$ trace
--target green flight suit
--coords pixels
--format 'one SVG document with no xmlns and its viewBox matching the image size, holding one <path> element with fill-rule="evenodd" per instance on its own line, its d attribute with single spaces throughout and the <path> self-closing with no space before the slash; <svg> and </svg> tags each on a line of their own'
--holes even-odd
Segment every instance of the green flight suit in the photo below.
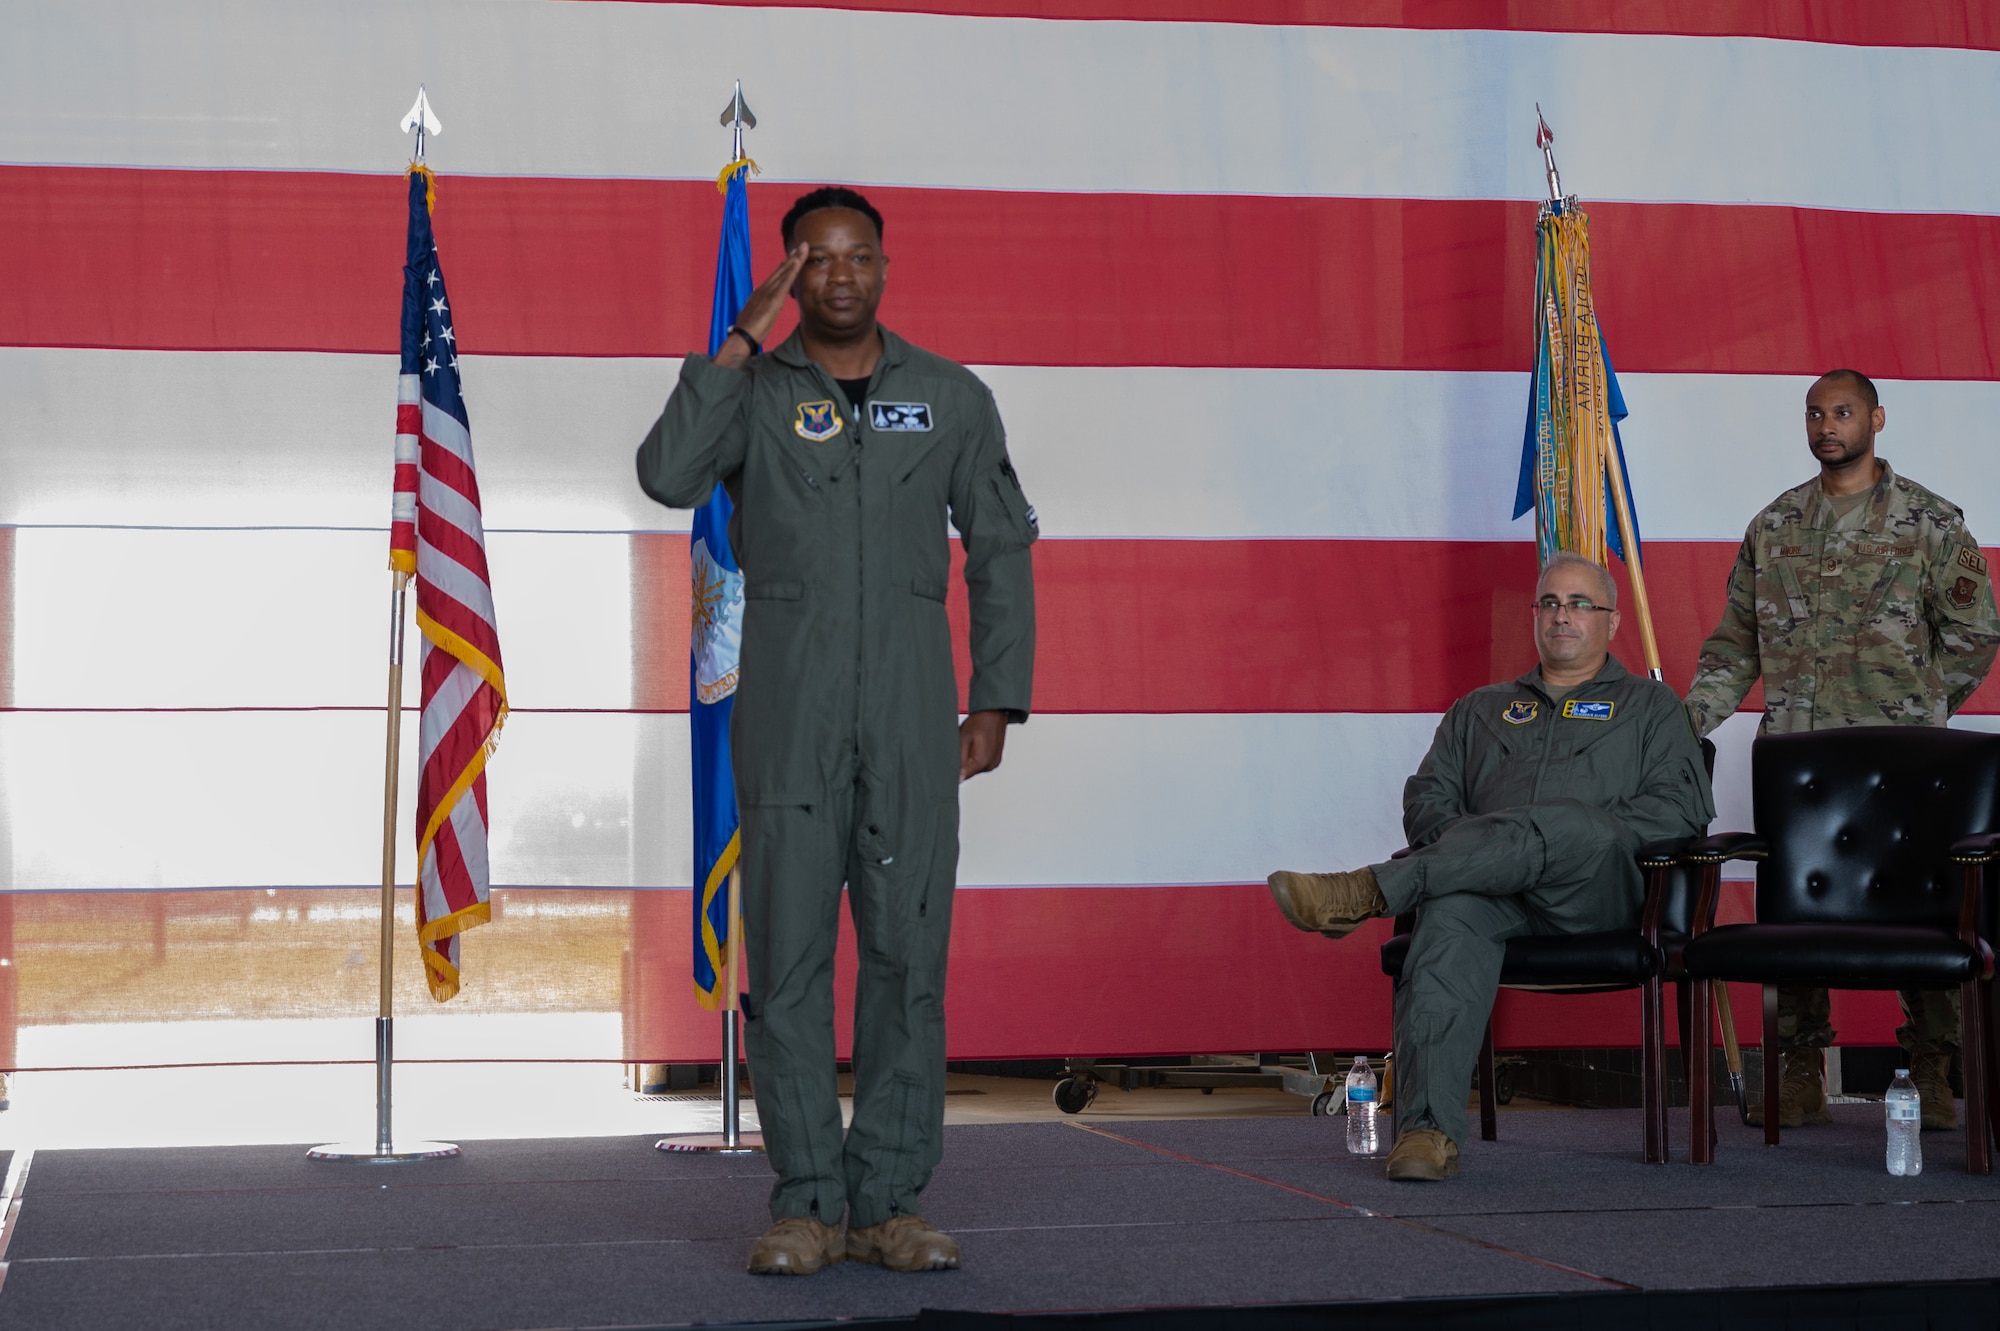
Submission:
<svg viewBox="0 0 2000 1331">
<path fill-rule="evenodd" d="M 1416 928 L 1394 999 L 1394 1101 L 1398 1131 L 1433 1126 L 1458 1143 L 1466 1137 L 1465 1102 L 1497 988 L 1507 938 L 1531 934 L 1574 934 L 1637 927 L 1645 887 L 1634 853 L 1650 841 L 1698 835 L 1715 814 L 1698 742 L 1677 697 L 1663 684 L 1632 674 L 1613 656 L 1592 680 L 1560 694 L 1543 685 L 1539 666 L 1515 681 L 1483 687 L 1455 703 L 1440 723 L 1429 751 L 1404 790 L 1405 830 L 1412 851 L 1373 869 L 1391 914 L 1418 910 Z"/>
<path fill-rule="evenodd" d="M 1878 483 L 1855 507 L 1840 513 L 1817 477 L 1779 496 L 1750 522 L 1729 578 L 1724 615 L 1702 649 L 1686 705 L 1703 735 L 1726 719 L 1761 675 L 1767 695 L 1760 734 L 1786 733 L 1860 725 L 1944 725 L 1982 683 L 2000 649 L 2000 627 L 1985 559 L 1956 506 L 1882 464 Z M 1959 993 L 1954 990 L 1900 992 L 1906 1021 L 1897 1036 L 1905 1049 L 1957 1048 L 1960 1028 Z M 1826 990 L 1786 987 L 1778 991 L 1781 1047 L 1828 1047 L 1834 1039 Z"/>
<path fill-rule="evenodd" d="M 746 957 L 746 1048 L 775 1182 L 771 1215 L 867 1226 L 917 1209 L 917 1199 L 941 1154 L 945 1062 L 943 995 L 958 842 L 958 696 L 945 603 L 950 561 L 947 515 L 963 539 L 971 624 L 970 711 L 997 709 L 1022 722 L 1029 710 L 1035 637 L 1030 547 L 1038 526 L 1012 468 L 992 393 L 970 372 L 883 329 L 884 349 L 859 414 L 827 371 L 806 358 L 798 334 L 736 370 L 690 355 L 662 415 L 637 451 L 641 488 L 670 507 L 698 507 L 721 481 L 736 505 L 729 536 L 746 580 L 741 669 L 730 734 L 741 823 Z M 836 1085 L 832 976 L 842 884 L 847 887 L 860 951 L 853 1049 L 854 1114 L 844 1141 Z"/>
</svg>

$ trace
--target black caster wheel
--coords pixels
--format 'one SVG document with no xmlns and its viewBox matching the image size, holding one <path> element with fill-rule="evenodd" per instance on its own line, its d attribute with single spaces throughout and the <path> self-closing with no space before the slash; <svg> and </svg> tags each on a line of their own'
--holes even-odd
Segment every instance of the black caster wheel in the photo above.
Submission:
<svg viewBox="0 0 2000 1331">
<path fill-rule="evenodd" d="M 1053 1089 L 1053 1102 L 1061 1112 L 1072 1115 L 1080 1113 L 1094 1101 L 1096 1093 L 1095 1084 L 1073 1077 L 1066 1077 L 1058 1082 Z"/>
<path fill-rule="evenodd" d="M 1505 1106 L 1510 1103 L 1514 1095 L 1511 1076 L 1507 1071 L 1502 1070 L 1496 1073 L 1494 1087 L 1494 1097 L 1496 1104 Z"/>
<path fill-rule="evenodd" d="M 1313 1098 L 1310 1111 L 1313 1116 L 1329 1116 L 1334 1112 L 1333 1107 L 1335 1096 L 1332 1091 L 1323 1091 Z"/>
</svg>

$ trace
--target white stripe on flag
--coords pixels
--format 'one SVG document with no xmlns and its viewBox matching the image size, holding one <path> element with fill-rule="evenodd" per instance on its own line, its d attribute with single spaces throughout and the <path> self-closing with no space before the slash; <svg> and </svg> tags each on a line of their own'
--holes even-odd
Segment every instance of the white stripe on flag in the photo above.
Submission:
<svg viewBox="0 0 2000 1331">
<path fill-rule="evenodd" d="M 1049 537 L 1529 540 L 1531 521 L 1510 522 L 1528 385 L 1526 373 L 1217 369 L 974 367 L 996 393 L 1015 462 Z M 381 458 L 350 441 L 379 437 L 381 357 L 300 353 L 197 353 L 0 348 L 0 522 L 240 526 L 253 511 L 269 524 L 381 528 Z M 633 452 L 678 379 L 678 360 L 467 356 L 466 373 L 481 401 L 480 489 L 488 529 L 685 530 L 690 517 L 652 503 L 632 481 Z M 1756 509 L 1815 470 L 1802 438 L 1806 376 L 1621 374 L 1633 415 L 1624 433 L 1643 530 L 1650 539 L 1737 540 Z M 1960 504 L 1975 535 L 2000 543 L 2000 469 L 1991 465 L 1990 422 L 2000 418 L 2000 382 L 1877 380 L 1889 418 L 1879 448 L 1898 469 Z M 213 410 L 252 382 L 307 408 L 288 417 Z M 128 479 L 113 492 L 102 487 L 109 474 Z"/>
<path fill-rule="evenodd" d="M 325 7 L 177 0 L 100 0 L 80 19 L 77 5 L 32 6 L 10 17 L 9 48 L 26 53 L 0 82 L 0 161 L 381 172 L 405 142 L 354 107 L 403 103 L 420 80 L 448 96 L 450 170 L 470 174 L 709 179 L 715 171 L 716 143 L 687 127 L 713 123 L 715 77 L 754 51 L 756 108 L 777 137 L 752 143 L 771 181 L 898 183 L 956 188 L 1539 199 L 1546 188 L 1532 133 L 1537 99 L 1557 130 L 1565 178 L 1595 199 L 1758 202 L 1897 211 L 2000 212 L 2000 174 L 1964 166 L 2000 158 L 2000 55 L 1985 51 L 1868 47 L 1758 39 L 1162 22 L 1057 21 L 733 6 L 435 0 L 424 8 L 426 26 L 455 40 L 414 42 L 402 0 L 361 0 Z M 648 89 L 607 112 L 605 89 Z M 828 98 L 829 70 L 864 70 Z M 522 79 L 516 53 L 532 53 L 534 78 Z M 1841 169 L 1825 169 L 1827 145 L 1838 145 Z"/>
<path fill-rule="evenodd" d="M 420 538 L 417 553 L 417 572 L 419 579 L 455 601 L 497 631 L 497 624 L 489 585 L 476 574 Z"/>
</svg>

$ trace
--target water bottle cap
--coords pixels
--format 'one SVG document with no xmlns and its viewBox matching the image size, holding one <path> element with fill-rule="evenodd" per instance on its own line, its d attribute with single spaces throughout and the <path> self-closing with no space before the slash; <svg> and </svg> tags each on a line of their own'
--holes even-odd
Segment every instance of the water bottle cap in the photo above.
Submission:
<svg viewBox="0 0 2000 1331">
<path fill-rule="evenodd" d="M 1909 1076 L 1910 1069 L 1905 1068 L 1894 1070 L 1894 1077 L 1899 1078 L 1904 1078 Z"/>
</svg>

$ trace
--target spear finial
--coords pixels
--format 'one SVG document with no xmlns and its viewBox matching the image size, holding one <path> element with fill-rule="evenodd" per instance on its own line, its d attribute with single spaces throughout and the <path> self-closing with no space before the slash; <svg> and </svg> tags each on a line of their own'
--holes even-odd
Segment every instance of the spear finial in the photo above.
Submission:
<svg viewBox="0 0 2000 1331">
<path fill-rule="evenodd" d="M 732 101 L 724 109 L 720 118 L 720 124 L 733 130 L 733 153 L 732 162 L 743 160 L 745 156 L 744 133 L 746 129 L 754 129 L 758 122 L 744 99 L 740 80 L 736 80 Z"/>
<path fill-rule="evenodd" d="M 1536 103 L 1537 123 L 1536 143 L 1544 155 L 1549 203 L 1560 204 L 1564 197 L 1561 187 L 1560 175 L 1554 159 L 1552 147 L 1555 136 L 1547 124 L 1538 103 Z"/>
<path fill-rule="evenodd" d="M 413 163 L 422 166 L 425 158 L 426 134 L 441 134 L 441 125 L 428 103 L 425 86 L 421 84 L 415 102 L 400 124 L 401 131 L 408 133 L 414 128 L 416 132 Z"/>
</svg>

